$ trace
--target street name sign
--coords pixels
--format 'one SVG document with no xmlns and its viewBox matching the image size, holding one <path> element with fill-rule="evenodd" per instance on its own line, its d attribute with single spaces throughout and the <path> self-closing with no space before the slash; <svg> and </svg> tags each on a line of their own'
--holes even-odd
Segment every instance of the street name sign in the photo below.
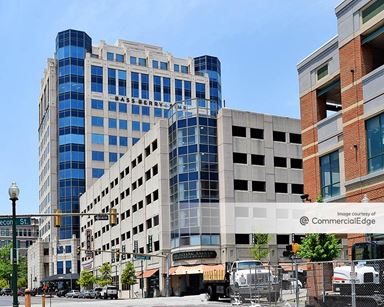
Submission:
<svg viewBox="0 0 384 307">
<path fill-rule="evenodd" d="M 98 214 L 100 215 L 95 215 L 95 221 L 103 221 L 108 220 L 108 215 L 104 214 Z"/>
<path fill-rule="evenodd" d="M 26 226 L 31 225 L 31 218 L 16 218 L 16 226 Z M 0 227 L 4 227 L 11 226 L 13 225 L 13 221 L 12 218 L 0 218 Z"/>
</svg>

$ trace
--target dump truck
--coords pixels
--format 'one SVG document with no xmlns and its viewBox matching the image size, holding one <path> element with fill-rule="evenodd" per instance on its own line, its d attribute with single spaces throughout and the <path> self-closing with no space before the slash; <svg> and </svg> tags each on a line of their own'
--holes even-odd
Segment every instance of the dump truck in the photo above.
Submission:
<svg viewBox="0 0 384 307">
<path fill-rule="evenodd" d="M 204 272 L 203 277 L 204 287 L 209 300 L 216 300 L 220 298 L 229 298 L 239 300 L 243 302 L 248 301 L 256 297 L 266 298 L 269 301 L 275 301 L 279 300 L 281 287 L 277 277 L 273 275 L 271 270 L 267 267 L 263 266 L 262 262 L 255 260 L 240 260 L 242 261 L 228 262 L 220 267 L 221 269 L 212 270 Z"/>
</svg>

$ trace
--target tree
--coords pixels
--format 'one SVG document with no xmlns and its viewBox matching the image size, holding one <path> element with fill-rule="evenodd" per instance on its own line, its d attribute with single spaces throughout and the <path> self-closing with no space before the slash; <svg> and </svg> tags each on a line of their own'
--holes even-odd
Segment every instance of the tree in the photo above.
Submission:
<svg viewBox="0 0 384 307">
<path fill-rule="evenodd" d="M 87 288 L 93 285 L 96 281 L 96 279 L 92 272 L 91 272 L 87 269 L 83 269 L 80 274 L 79 280 L 76 282 L 83 288 Z"/>
<path fill-rule="evenodd" d="M 134 266 L 132 262 L 128 262 L 125 267 L 123 271 L 121 276 L 121 280 L 122 284 L 127 284 L 130 286 L 131 286 L 137 283 L 136 279 L 135 270 Z"/>
<path fill-rule="evenodd" d="M 331 234 L 308 234 L 302 239 L 302 243 L 300 246 L 300 250 L 298 253 L 299 256 L 303 258 L 310 259 L 310 261 L 330 261 L 338 257 L 341 250 L 341 246 L 340 242 L 335 235 Z"/>
<path fill-rule="evenodd" d="M 13 244 L 8 244 L 1 248 L 0 249 L 0 278 L 7 280 L 10 284 L 12 272 L 12 266 L 10 256 L 12 245 Z"/>
<path fill-rule="evenodd" d="M 268 244 L 270 240 L 270 238 L 269 234 L 266 234 L 256 233 L 254 234 L 253 235 L 253 247 L 251 248 L 251 252 L 253 256 L 256 260 L 260 260 L 269 256 L 269 246 Z"/>
<path fill-rule="evenodd" d="M 26 287 L 27 285 L 27 267 L 28 269 L 27 262 L 27 258 L 25 257 L 21 257 L 19 258 L 18 269 L 18 282 L 17 280 L 18 287 Z"/>
<path fill-rule="evenodd" d="M 107 263 L 102 264 L 102 265 L 99 270 L 99 271 L 101 274 L 101 276 L 97 279 L 97 283 L 101 286 L 104 286 L 112 283 L 112 276 L 111 274 L 112 268 L 111 264 L 107 262 Z"/>
<path fill-rule="evenodd" d="M 0 288 L 9 288 L 9 284 L 8 280 L 1 278 L 0 281 Z"/>
</svg>

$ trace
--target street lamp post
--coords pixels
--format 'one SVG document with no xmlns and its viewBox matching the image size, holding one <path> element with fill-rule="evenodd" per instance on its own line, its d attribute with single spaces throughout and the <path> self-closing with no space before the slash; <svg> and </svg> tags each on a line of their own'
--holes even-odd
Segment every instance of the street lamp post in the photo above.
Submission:
<svg viewBox="0 0 384 307">
<path fill-rule="evenodd" d="M 12 283 L 13 303 L 13 307 L 18 307 L 19 305 L 17 291 L 17 252 L 16 243 L 17 245 L 16 238 L 16 202 L 18 199 L 19 193 L 19 189 L 14 181 L 9 189 L 9 195 L 10 199 L 12 202 Z"/>
</svg>

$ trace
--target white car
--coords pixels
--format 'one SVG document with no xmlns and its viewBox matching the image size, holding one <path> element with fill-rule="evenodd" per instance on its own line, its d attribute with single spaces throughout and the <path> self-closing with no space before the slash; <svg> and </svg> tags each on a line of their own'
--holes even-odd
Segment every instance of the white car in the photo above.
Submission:
<svg viewBox="0 0 384 307">
<path fill-rule="evenodd" d="M 118 297 L 118 291 L 116 287 L 111 285 L 108 285 L 103 287 L 100 293 L 100 297 L 106 299 L 110 298 L 113 299 L 117 299 Z"/>
<path fill-rule="evenodd" d="M 68 292 L 68 294 L 67 292 L 65 296 L 68 298 L 79 298 L 80 292 L 77 290 L 72 290 Z"/>
</svg>

